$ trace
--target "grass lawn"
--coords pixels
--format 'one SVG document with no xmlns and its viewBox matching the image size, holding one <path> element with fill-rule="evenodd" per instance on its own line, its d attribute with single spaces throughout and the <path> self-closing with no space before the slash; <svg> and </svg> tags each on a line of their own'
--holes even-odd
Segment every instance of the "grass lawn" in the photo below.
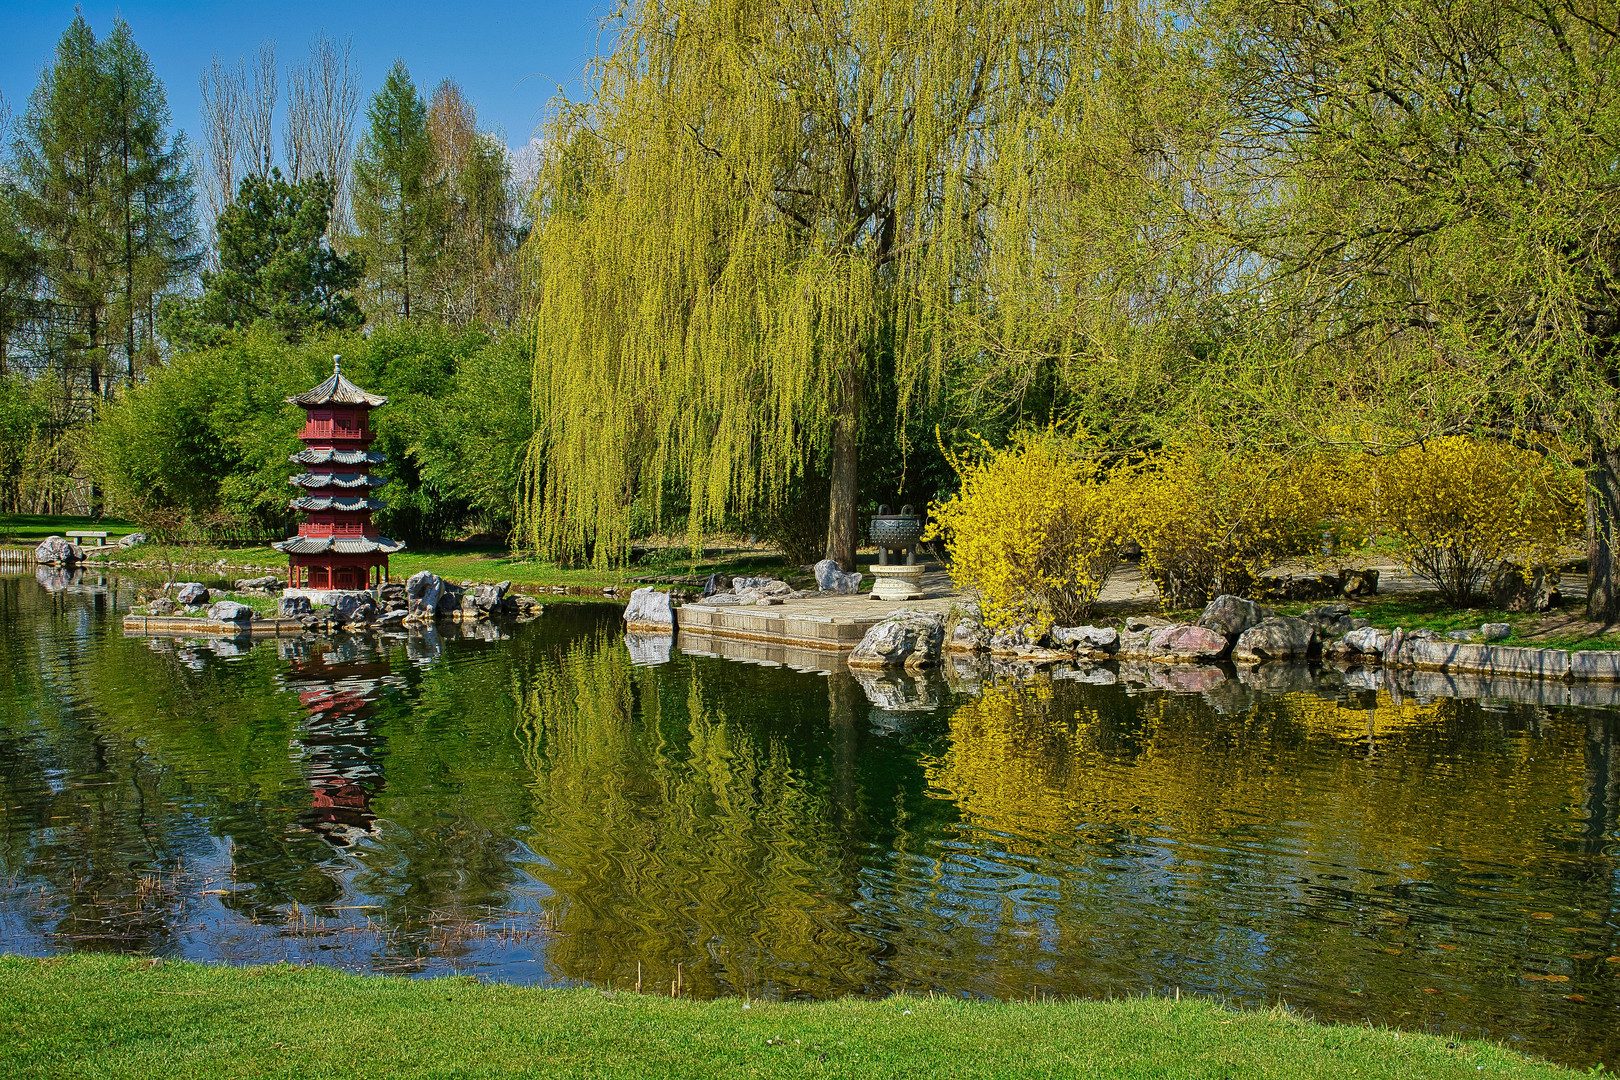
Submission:
<svg viewBox="0 0 1620 1080">
<path fill-rule="evenodd" d="M 1232 1011 L 1194 999 L 1001 1004 L 908 998 L 787 1004 L 726 1000 L 703 1002 L 585 989 L 559 991 L 484 985 L 470 979 L 415 980 L 350 975 L 323 968 L 271 967 L 240 969 L 87 955 L 43 960 L 0 957 L 0 1074 L 13 1078 L 335 1078 L 653 1077 L 704 1080 L 726 1077 L 968 1078 L 1098 1077 L 1215 1079 L 1253 1077 L 1563 1077 L 1575 1074 L 1487 1044 L 1361 1027 L 1317 1025 L 1280 1011 Z"/>
</svg>

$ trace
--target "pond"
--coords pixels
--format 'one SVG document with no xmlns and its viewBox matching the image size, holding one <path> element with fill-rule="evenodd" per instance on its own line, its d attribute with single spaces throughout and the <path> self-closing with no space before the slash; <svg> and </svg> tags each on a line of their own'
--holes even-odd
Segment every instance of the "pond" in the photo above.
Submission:
<svg viewBox="0 0 1620 1080">
<path fill-rule="evenodd" d="M 223 963 L 316 962 L 372 973 L 465 973 L 513 983 L 592 985 L 789 998 L 923 991 L 988 998 L 1194 993 L 1248 1005 L 1288 1004 L 1320 1019 L 1490 1037 L 1566 1063 L 1620 1065 L 1620 723 L 1614 709 L 1433 696 L 1305 669 L 1261 685 L 1190 670 L 1166 687 L 1139 686 L 1107 669 L 1010 679 L 981 671 L 882 683 L 682 653 L 626 647 L 615 606 L 563 603 L 495 640 L 444 635 L 236 645 L 124 636 L 119 618 L 134 590 L 116 579 L 48 589 L 32 576 L 0 577 L 0 951 L 121 950 Z"/>
</svg>

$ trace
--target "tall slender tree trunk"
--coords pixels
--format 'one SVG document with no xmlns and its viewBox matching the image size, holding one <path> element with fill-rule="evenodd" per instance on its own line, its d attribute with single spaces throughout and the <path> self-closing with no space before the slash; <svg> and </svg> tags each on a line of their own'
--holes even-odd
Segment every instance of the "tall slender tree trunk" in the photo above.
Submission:
<svg viewBox="0 0 1620 1080">
<path fill-rule="evenodd" d="M 1620 447 L 1613 447 L 1600 437 L 1592 443 L 1586 481 L 1588 565 L 1589 579 L 1587 602 L 1587 619 L 1610 623 L 1620 620 L 1620 582 L 1617 578 L 1617 554 L 1617 544 L 1620 540 Z"/>
<path fill-rule="evenodd" d="M 862 390 L 861 367 L 858 355 L 852 355 L 839 381 L 830 466 L 829 523 L 825 558 L 835 560 L 844 571 L 853 570 L 855 563 L 858 532 L 857 517 L 858 495 L 858 447 Z"/>
</svg>

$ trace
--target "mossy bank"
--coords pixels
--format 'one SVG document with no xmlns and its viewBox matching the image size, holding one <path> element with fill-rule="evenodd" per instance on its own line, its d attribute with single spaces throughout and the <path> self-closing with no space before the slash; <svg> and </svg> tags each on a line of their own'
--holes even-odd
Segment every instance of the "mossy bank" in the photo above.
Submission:
<svg viewBox="0 0 1620 1080">
<path fill-rule="evenodd" d="M 732 999 L 704 1002 L 594 989 L 546 990 L 482 984 L 470 978 L 422 980 L 349 975 L 325 968 L 269 967 L 242 969 L 89 955 L 48 959 L 0 958 L 0 1073 L 13 1078 L 366 1077 L 895 1077 L 1179 1077 L 1565 1077 L 1574 1073 L 1486 1044 L 1365 1027 L 1318 1025 L 1281 1010 L 1233 1011 L 1203 1000 L 1166 998 L 997 1004 L 921 997 L 788 1004 Z"/>
</svg>

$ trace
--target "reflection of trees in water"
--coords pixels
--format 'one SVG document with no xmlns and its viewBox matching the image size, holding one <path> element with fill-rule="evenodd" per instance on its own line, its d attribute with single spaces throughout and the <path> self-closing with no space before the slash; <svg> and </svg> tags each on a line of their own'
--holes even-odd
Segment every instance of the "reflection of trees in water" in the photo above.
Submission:
<svg viewBox="0 0 1620 1080">
<path fill-rule="evenodd" d="M 1552 722 L 1544 709 L 1450 700 L 1399 704 L 1367 693 L 1334 700 L 1303 692 L 1261 699 L 1247 715 L 1229 717 L 1198 696 L 1128 696 L 1123 690 L 1076 692 L 1057 685 L 1036 694 L 997 688 L 962 704 L 950 718 L 950 746 L 926 762 L 929 781 L 962 812 L 961 842 L 1008 866 L 1044 862 L 1032 903 L 1016 905 L 1029 930 L 1079 969 L 1066 980 L 1028 973 L 1043 985 L 1094 993 L 1155 971 L 1154 978 L 1229 993 L 1289 993 L 1330 1017 L 1441 1013 L 1465 995 L 1469 1017 L 1496 1013 L 1517 1027 L 1528 1012 L 1556 1017 L 1595 1004 L 1528 992 L 1513 978 L 1518 971 L 1567 971 L 1598 963 L 1620 945 L 1610 913 L 1618 908 L 1616 716 L 1592 713 L 1582 723 Z M 992 940 L 1004 931 L 1005 910 L 980 912 L 979 932 Z M 1525 886 L 1557 915 L 1527 919 Z M 1614 999 L 1612 982 L 1598 967 L 1598 983 Z"/>
<path fill-rule="evenodd" d="M 520 720 L 536 805 L 533 873 L 555 891 L 553 921 L 562 932 L 546 955 L 555 976 L 596 981 L 634 982 L 639 961 L 646 983 L 673 978 L 677 964 L 684 964 L 686 985 L 699 995 L 734 990 L 824 994 L 875 986 L 881 944 L 859 912 L 858 879 L 864 844 L 855 709 L 865 714 L 865 698 L 847 676 L 834 676 L 831 731 L 826 699 L 781 693 L 781 674 L 718 661 L 650 672 L 632 667 L 619 641 L 600 638 L 578 643 L 554 666 L 534 670 L 521 702 Z M 805 690 L 823 683 L 815 676 L 801 676 Z"/>
</svg>

